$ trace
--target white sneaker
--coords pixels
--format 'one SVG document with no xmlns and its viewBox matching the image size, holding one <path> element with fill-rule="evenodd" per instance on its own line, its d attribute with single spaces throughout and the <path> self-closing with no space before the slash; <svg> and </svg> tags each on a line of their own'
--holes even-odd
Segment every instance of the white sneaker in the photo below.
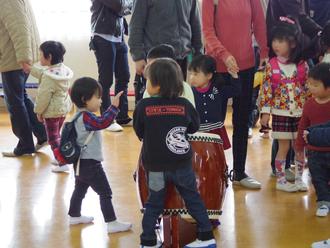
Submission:
<svg viewBox="0 0 330 248">
<path fill-rule="evenodd" d="M 198 248 L 196 247 L 201 248 L 216 248 L 216 243 L 215 239 L 208 240 L 206 241 L 202 241 L 197 239 L 193 242 L 184 246 L 184 248 Z"/>
<path fill-rule="evenodd" d="M 35 150 L 36 152 L 40 150 L 42 148 L 48 145 L 48 142 L 46 141 L 41 144 L 38 144 L 38 142 L 35 146 Z"/>
<path fill-rule="evenodd" d="M 70 225 L 85 224 L 92 223 L 94 219 L 93 217 L 88 216 L 72 217 L 70 215 L 69 221 Z"/>
<path fill-rule="evenodd" d="M 105 130 L 112 132 L 119 132 L 123 131 L 123 127 L 118 124 L 119 123 L 114 122 Z"/>
<path fill-rule="evenodd" d="M 287 183 L 276 183 L 276 189 L 281 191 L 290 192 L 297 192 L 299 189 L 298 188 L 295 184 Z"/>
<path fill-rule="evenodd" d="M 298 191 L 303 192 L 304 192 L 308 191 L 308 187 L 307 186 L 302 180 L 297 180 L 299 181 L 296 181 L 295 185 L 297 186 L 298 190 Z"/>
<path fill-rule="evenodd" d="M 287 181 L 291 181 L 291 182 L 295 181 L 295 173 L 289 168 L 287 169 L 285 169 L 285 177 Z"/>
<path fill-rule="evenodd" d="M 233 184 L 242 186 L 246 188 L 253 189 L 261 189 L 261 183 L 256 180 L 255 179 L 250 177 L 247 177 L 239 181 L 235 180 L 234 179 Z"/>
<path fill-rule="evenodd" d="M 130 230 L 132 228 L 132 224 L 130 223 L 125 222 L 121 222 L 117 220 L 110 222 L 107 223 L 107 229 L 108 233 L 112 233 L 123 232 Z"/>
<path fill-rule="evenodd" d="M 59 164 L 57 160 L 56 159 L 52 159 L 54 160 L 50 160 L 52 161 L 50 162 L 52 165 L 59 166 Z"/>
<path fill-rule="evenodd" d="M 253 136 L 253 130 L 254 129 L 250 128 L 248 130 L 248 138 L 252 138 Z"/>
<path fill-rule="evenodd" d="M 319 206 L 316 212 L 316 216 L 321 217 L 325 217 L 327 216 L 329 212 L 329 208 L 325 205 L 320 205 L 322 206 Z"/>
<path fill-rule="evenodd" d="M 69 171 L 70 170 L 68 166 L 69 165 L 63 165 L 61 166 L 52 166 L 52 167 L 51 171 L 54 172 L 58 173 L 63 172 Z"/>
<path fill-rule="evenodd" d="M 326 240 L 317 242 L 315 242 L 312 244 L 312 248 L 330 248 L 330 239 Z"/>
</svg>

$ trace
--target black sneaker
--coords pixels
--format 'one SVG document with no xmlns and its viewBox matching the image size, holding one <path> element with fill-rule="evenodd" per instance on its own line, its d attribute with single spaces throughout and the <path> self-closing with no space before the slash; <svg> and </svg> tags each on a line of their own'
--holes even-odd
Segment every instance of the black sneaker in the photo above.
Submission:
<svg viewBox="0 0 330 248">
<path fill-rule="evenodd" d="M 124 126 L 131 126 L 133 125 L 133 121 L 132 118 L 128 117 L 127 119 L 117 119 L 116 121 L 119 125 Z"/>
</svg>

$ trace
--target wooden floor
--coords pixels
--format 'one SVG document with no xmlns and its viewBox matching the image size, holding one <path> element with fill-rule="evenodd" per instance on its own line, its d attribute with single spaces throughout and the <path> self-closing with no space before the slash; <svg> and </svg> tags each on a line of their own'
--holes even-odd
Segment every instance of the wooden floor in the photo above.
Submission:
<svg viewBox="0 0 330 248">
<path fill-rule="evenodd" d="M 48 147 L 33 157 L 19 158 L 4 158 L 0 156 L 0 247 L 31 248 L 47 247 L 58 248 L 80 247 L 97 248 L 109 247 L 114 248 L 131 248 L 138 247 L 141 228 L 141 216 L 139 209 L 135 185 L 132 176 L 135 169 L 140 148 L 140 144 L 131 128 L 125 128 L 124 133 L 103 133 L 105 159 L 104 164 L 113 192 L 113 200 L 118 217 L 122 220 L 133 222 L 133 230 L 127 233 L 107 235 L 101 212 L 97 195 L 90 189 L 83 203 L 83 214 L 94 216 L 95 220 L 94 224 L 69 227 L 67 214 L 69 201 L 74 185 L 73 173 L 54 174 L 50 170 L 50 162 L 51 152 Z M 259 138 L 258 130 L 254 130 L 254 137 L 249 140 L 249 147 L 247 165 L 247 172 L 262 182 L 262 189 L 257 191 L 246 190 L 239 187 L 234 188 L 230 185 L 227 192 L 221 219 L 221 226 L 215 231 L 218 247 L 225 248 L 300 248 L 309 247 L 312 242 L 330 237 L 330 218 L 319 218 L 315 216 L 315 193 L 311 185 L 308 193 L 286 193 L 275 191 L 274 186 L 275 180 L 269 177 L 270 170 L 269 165 L 270 141 Z M 8 115 L 2 111 L 0 115 L 0 150 L 10 150 L 16 145 L 16 139 L 11 131 Z M 231 152 L 227 152 L 227 162 L 231 166 Z M 308 171 L 305 171 L 305 180 L 309 181 L 308 176 Z"/>
</svg>

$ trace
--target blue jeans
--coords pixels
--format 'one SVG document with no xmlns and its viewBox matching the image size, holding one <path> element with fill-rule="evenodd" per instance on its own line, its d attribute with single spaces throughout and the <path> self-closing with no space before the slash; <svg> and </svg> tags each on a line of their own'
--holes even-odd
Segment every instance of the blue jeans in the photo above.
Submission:
<svg viewBox="0 0 330 248">
<path fill-rule="evenodd" d="M 19 140 L 14 152 L 17 155 L 21 155 L 25 153 L 32 153 L 35 151 L 33 138 L 32 133 L 35 135 L 39 144 L 47 140 L 45 128 L 43 124 L 39 122 L 34 111 L 34 104 L 28 96 L 25 87 L 26 81 L 29 75 L 20 70 L 1 72 L 2 77 L 5 100 L 10 116 L 12 130 L 15 135 Z"/>
<path fill-rule="evenodd" d="M 328 207 L 330 207 L 330 184 L 329 186 L 330 178 L 330 152 L 307 151 L 308 162 L 308 166 L 311 174 L 312 180 L 316 193 L 318 202 L 327 202 Z"/>
<path fill-rule="evenodd" d="M 118 121 L 122 120 L 126 120 L 129 118 L 128 113 L 128 102 L 127 93 L 128 85 L 130 77 L 128 61 L 128 50 L 127 46 L 124 41 L 120 42 L 111 42 L 104 39 L 98 36 L 94 36 L 91 42 L 91 47 L 94 51 L 96 58 L 98 67 L 99 81 L 103 88 L 102 97 L 101 112 L 103 113 L 111 104 L 110 93 L 110 89 L 113 83 L 113 79 L 115 76 L 115 94 L 116 94 L 122 91 L 124 92 L 120 99 L 120 103 L 119 107 L 120 111 L 116 118 Z"/>
<path fill-rule="evenodd" d="M 142 222 L 143 233 L 141 235 L 141 245 L 150 246 L 156 245 L 157 239 L 155 232 L 155 228 L 156 222 L 160 215 L 163 213 L 166 190 L 166 185 L 169 181 L 173 183 L 183 199 L 190 215 L 197 221 L 198 229 L 198 238 L 201 240 L 208 240 L 213 238 L 212 228 L 206 210 L 205 206 L 197 190 L 196 182 L 196 178 L 191 166 L 191 164 L 182 168 L 180 168 L 174 171 L 156 172 L 147 172 L 149 195 L 148 200 L 145 205 L 145 210 Z"/>
</svg>

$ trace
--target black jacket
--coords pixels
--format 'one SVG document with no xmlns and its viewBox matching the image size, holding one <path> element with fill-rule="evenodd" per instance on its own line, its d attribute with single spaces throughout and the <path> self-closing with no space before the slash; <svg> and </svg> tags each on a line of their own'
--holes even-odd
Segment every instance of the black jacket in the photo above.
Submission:
<svg viewBox="0 0 330 248">
<path fill-rule="evenodd" d="M 142 155 L 143 164 L 146 170 L 155 172 L 164 171 L 175 170 L 183 166 L 191 166 L 192 150 L 187 139 L 187 133 L 195 133 L 199 128 L 199 115 L 191 103 L 184 98 L 171 99 L 167 99 L 159 97 L 153 97 L 140 100 L 134 111 L 133 120 L 133 126 L 136 134 L 140 140 L 143 140 Z"/>
<path fill-rule="evenodd" d="M 109 35 L 120 36 L 122 31 L 121 28 L 120 19 L 124 16 L 130 13 L 133 4 L 133 0 L 92 0 L 92 5 L 90 9 L 92 13 L 91 19 L 91 23 L 92 33 L 109 34 Z M 128 35 L 128 26 L 126 20 L 124 19 L 125 34 Z"/>
</svg>

